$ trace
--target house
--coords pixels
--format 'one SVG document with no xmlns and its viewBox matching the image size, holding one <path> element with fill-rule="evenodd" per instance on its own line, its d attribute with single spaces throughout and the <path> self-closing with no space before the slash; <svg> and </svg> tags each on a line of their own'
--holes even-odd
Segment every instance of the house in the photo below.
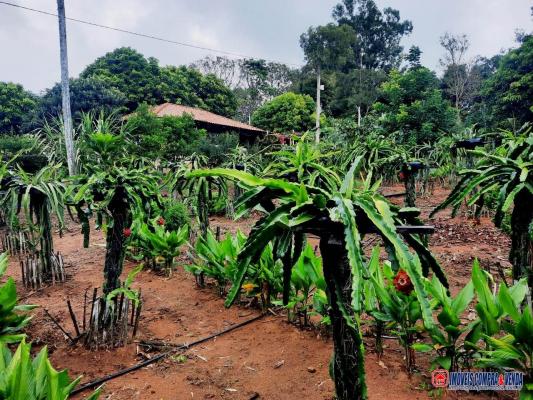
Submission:
<svg viewBox="0 0 533 400">
<path fill-rule="evenodd" d="M 205 130 L 210 133 L 215 133 L 234 132 L 239 134 L 240 143 L 253 143 L 257 137 L 263 137 L 267 132 L 255 127 L 214 113 L 198 108 L 191 107 L 170 103 L 165 103 L 152 108 L 152 112 L 158 116 L 174 116 L 178 117 L 187 114 L 191 115 L 194 120 L 197 127 Z"/>
</svg>

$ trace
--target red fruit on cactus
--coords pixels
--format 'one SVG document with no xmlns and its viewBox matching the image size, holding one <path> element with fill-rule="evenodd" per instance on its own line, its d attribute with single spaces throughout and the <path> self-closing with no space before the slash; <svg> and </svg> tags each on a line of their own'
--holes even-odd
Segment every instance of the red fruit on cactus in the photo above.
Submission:
<svg viewBox="0 0 533 400">
<path fill-rule="evenodd" d="M 398 175 L 400 180 L 403 180 L 401 181 L 405 180 L 405 174 L 404 172 L 400 172 Z"/>
<path fill-rule="evenodd" d="M 130 237 L 132 233 L 131 228 L 124 228 L 123 231 L 123 235 L 125 238 L 129 238 Z"/>
<path fill-rule="evenodd" d="M 396 289 L 397 290 L 407 295 L 411 293 L 414 288 L 414 287 L 408 275 L 405 271 L 401 270 L 399 270 L 396 276 L 393 281 L 393 283 Z"/>
<path fill-rule="evenodd" d="M 161 226 L 165 224 L 165 219 L 163 217 L 159 217 L 157 221 L 157 224 Z"/>
</svg>

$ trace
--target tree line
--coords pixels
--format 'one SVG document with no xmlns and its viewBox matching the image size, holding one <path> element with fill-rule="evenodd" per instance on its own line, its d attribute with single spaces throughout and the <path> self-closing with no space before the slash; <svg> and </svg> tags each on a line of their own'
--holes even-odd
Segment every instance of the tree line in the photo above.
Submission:
<svg viewBox="0 0 533 400">
<path fill-rule="evenodd" d="M 321 107 L 325 116 L 321 122 L 324 127 L 335 126 L 342 120 L 354 121 L 358 130 L 373 129 L 396 135 L 405 143 L 432 142 L 444 134 L 457 132 L 474 125 L 479 129 L 516 128 L 532 118 L 533 37 L 526 33 L 517 33 L 517 47 L 491 57 L 469 57 L 470 45 L 467 36 L 444 33 L 439 40 L 444 53 L 441 59 L 442 76 L 421 64 L 422 50 L 416 46 L 404 50 L 401 40 L 412 32 L 413 22 L 401 18 L 399 10 L 388 8 L 380 9 L 374 0 L 343 0 L 332 9 L 332 22 L 322 26 L 310 27 L 299 39 L 305 56 L 305 65 L 299 68 L 260 59 L 236 59 L 208 56 L 187 66 L 161 66 L 156 58 L 144 56 L 132 48 L 119 48 L 97 59 L 70 82 L 73 116 L 78 119 L 85 112 L 97 110 L 131 113 L 144 103 L 152 105 L 170 102 L 201 108 L 281 133 L 300 132 L 313 128 L 315 116 L 316 76 L 319 71 L 324 88 L 321 97 Z M 0 133 L 24 133 L 41 126 L 44 120 L 58 115 L 61 109 L 61 91 L 58 83 L 38 97 L 17 84 L 1 82 L 0 87 Z"/>
</svg>

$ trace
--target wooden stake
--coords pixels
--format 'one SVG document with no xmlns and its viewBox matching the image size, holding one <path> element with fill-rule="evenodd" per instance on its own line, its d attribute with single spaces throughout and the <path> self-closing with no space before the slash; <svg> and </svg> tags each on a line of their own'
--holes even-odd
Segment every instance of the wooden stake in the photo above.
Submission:
<svg viewBox="0 0 533 400">
<path fill-rule="evenodd" d="M 76 336 L 80 337 L 80 332 L 76 317 L 73 311 L 70 300 L 68 298 L 67 300 L 67 304 L 72 321 L 76 332 Z"/>
</svg>

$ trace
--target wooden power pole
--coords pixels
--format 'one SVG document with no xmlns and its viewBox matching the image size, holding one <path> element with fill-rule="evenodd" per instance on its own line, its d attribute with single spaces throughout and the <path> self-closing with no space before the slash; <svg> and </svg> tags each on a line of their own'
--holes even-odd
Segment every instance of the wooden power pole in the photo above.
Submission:
<svg viewBox="0 0 533 400">
<path fill-rule="evenodd" d="M 67 47 L 66 28 L 64 0 L 57 0 L 59 31 L 60 53 L 61 77 L 62 100 L 63 123 L 65 144 L 69 174 L 71 176 L 76 174 L 75 147 L 73 137 L 73 132 L 71 111 L 70 102 L 68 64 Z"/>
<path fill-rule="evenodd" d="M 316 143 L 320 143 L 320 124 L 321 102 L 320 98 L 321 92 L 321 75 L 320 66 L 318 66 L 317 69 L 317 77 L 316 98 L 316 116 L 315 137 Z"/>
</svg>

